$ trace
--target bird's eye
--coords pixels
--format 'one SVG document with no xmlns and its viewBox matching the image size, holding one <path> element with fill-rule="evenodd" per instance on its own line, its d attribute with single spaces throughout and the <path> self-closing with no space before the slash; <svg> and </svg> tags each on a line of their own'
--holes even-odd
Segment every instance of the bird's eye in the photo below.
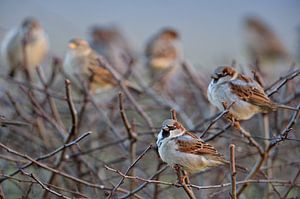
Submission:
<svg viewBox="0 0 300 199">
<path fill-rule="evenodd" d="M 175 130 L 177 128 L 173 126 L 168 126 L 168 129 L 171 130 Z"/>
<path fill-rule="evenodd" d="M 163 129 L 162 134 L 163 139 L 164 138 L 169 136 L 170 134 L 171 133 L 167 130 Z"/>
</svg>

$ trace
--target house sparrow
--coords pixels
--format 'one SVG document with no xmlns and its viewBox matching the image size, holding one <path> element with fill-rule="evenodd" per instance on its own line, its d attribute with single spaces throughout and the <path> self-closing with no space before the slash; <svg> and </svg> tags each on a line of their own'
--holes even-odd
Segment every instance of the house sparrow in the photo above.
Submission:
<svg viewBox="0 0 300 199">
<path fill-rule="evenodd" d="M 244 22 L 245 24 L 246 30 L 246 34 L 248 41 L 247 46 L 252 59 L 258 59 L 256 58 L 269 60 L 281 58 L 286 58 L 288 57 L 288 53 L 286 49 L 278 37 L 266 23 L 260 19 L 256 17 L 247 17 Z"/>
<path fill-rule="evenodd" d="M 78 38 L 70 40 L 67 53 L 64 60 L 64 67 L 68 73 L 69 72 L 72 71 L 76 73 L 81 74 L 84 78 L 89 79 L 92 75 L 91 86 L 91 91 L 94 93 L 101 91 L 109 90 L 116 87 L 118 84 L 117 82 L 109 71 L 101 65 L 99 57 L 100 55 L 91 49 L 87 41 Z M 125 81 L 125 85 L 133 89 L 137 89 L 131 82 Z M 105 58 L 101 57 L 101 61 Z"/>
<path fill-rule="evenodd" d="M 289 106 L 278 104 L 272 101 L 266 94 L 261 86 L 254 80 L 252 78 L 239 73 L 233 68 L 228 66 L 221 66 L 216 69 L 211 77 L 212 79 L 208 87 L 207 93 L 210 103 L 217 107 L 217 108 L 222 111 L 226 108 L 224 106 L 232 104 L 229 110 L 229 114 L 235 120 L 246 120 L 250 118 L 257 113 L 267 113 L 272 111 L 276 111 L 279 107 L 280 108 L 288 109 L 297 111 L 297 109 Z"/>
<path fill-rule="evenodd" d="M 14 77 L 17 70 L 23 70 L 27 76 L 31 79 L 36 67 L 41 64 L 47 54 L 48 50 L 48 37 L 40 23 L 36 19 L 32 18 L 26 18 L 18 28 L 10 31 L 4 38 L 1 49 L 3 57 L 5 58 L 9 67 L 9 76 Z M 24 54 L 25 51 L 26 57 Z"/>
<path fill-rule="evenodd" d="M 212 167 L 214 167 L 225 164 L 228 164 L 229 162 L 225 160 L 223 156 L 212 146 L 206 143 L 195 135 L 187 131 L 178 121 L 172 119 L 168 119 L 163 122 L 162 127 L 158 135 L 156 145 L 157 143 L 159 154 L 162 160 L 172 167 L 176 169 L 177 165 L 186 171 L 191 173 L 200 172 Z"/>
<path fill-rule="evenodd" d="M 182 59 L 182 54 L 180 46 L 180 42 L 179 33 L 175 30 L 170 28 L 166 28 L 162 30 L 151 39 L 148 43 L 146 47 L 145 55 L 146 55 L 149 66 L 153 68 L 154 70 L 165 69 L 169 68 L 173 66 L 172 64 L 176 61 Z"/>
<path fill-rule="evenodd" d="M 104 56 L 107 60 L 120 74 L 125 75 L 135 61 L 134 53 L 126 38 L 122 33 L 122 31 L 117 27 L 112 25 L 110 26 L 92 26 L 90 33 L 90 45 L 93 50 L 100 54 Z"/>
<path fill-rule="evenodd" d="M 98 54 L 90 48 L 90 46 L 86 40 L 76 38 L 69 41 L 68 49 L 64 61 L 64 67 L 68 72 L 72 71 L 78 74 L 81 74 L 85 79 L 89 79 L 93 72 L 94 74 L 93 79 L 91 82 L 91 89 L 93 93 L 99 90 L 107 90 L 113 88 L 115 84 L 114 80 L 111 73 L 107 70 L 99 65 L 98 58 Z"/>
<path fill-rule="evenodd" d="M 146 46 L 145 53 L 147 69 L 146 69 L 150 74 L 150 86 L 153 86 L 157 91 L 166 90 L 171 93 L 172 93 L 174 89 L 177 90 L 183 84 L 179 83 L 182 81 L 181 65 L 183 60 L 183 55 L 182 51 L 180 38 L 179 34 L 175 29 L 171 28 L 164 28 L 152 37 L 149 41 Z"/>
</svg>

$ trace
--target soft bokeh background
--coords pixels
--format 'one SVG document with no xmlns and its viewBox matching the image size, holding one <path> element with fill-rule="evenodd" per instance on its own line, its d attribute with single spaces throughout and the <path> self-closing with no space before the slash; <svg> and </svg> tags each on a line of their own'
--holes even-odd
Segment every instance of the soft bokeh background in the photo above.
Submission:
<svg viewBox="0 0 300 199">
<path fill-rule="evenodd" d="M 143 50 L 148 39 L 162 27 L 169 26 L 176 28 L 180 32 L 185 56 L 198 69 L 193 76 L 186 72 L 180 73 L 182 80 L 176 79 L 175 92 L 167 92 L 154 86 L 145 88 L 154 90 L 155 96 L 144 92 L 140 94 L 131 92 L 135 99 L 153 121 L 154 133 L 159 131 L 162 121 L 170 117 L 169 109 L 177 107 L 178 118 L 185 124 L 192 121 L 194 127 L 185 126 L 199 135 L 207 127 L 216 111 L 206 100 L 206 91 L 212 70 L 218 65 L 230 64 L 235 59 L 238 67 L 246 68 L 257 59 L 250 59 L 246 49 L 245 28 L 243 24 L 246 17 L 251 16 L 260 17 L 273 31 L 287 50 L 289 55 L 288 59 L 261 64 L 263 69 L 264 65 L 269 65 L 261 74 L 267 86 L 289 71 L 291 62 L 299 60 L 300 50 L 300 0 L 272 1 L 201 1 L 191 0 L 182 1 L 136 0 L 126 1 L 108 0 L 104 1 L 94 0 L 85 1 L 63 0 L 44 1 L 40 0 L 0 0 L 0 44 L 3 37 L 10 29 L 18 26 L 25 17 L 30 16 L 36 17 L 43 25 L 49 35 L 51 52 L 48 59 L 41 65 L 47 80 L 54 79 L 45 87 L 38 78 L 34 83 L 37 88 L 31 87 L 26 80 L 18 81 L 8 77 L 0 64 L 0 114 L 13 121 L 29 122 L 33 129 L 15 126 L 0 127 L 0 142 L 22 153 L 35 158 L 61 147 L 64 142 L 56 126 L 62 125 L 67 131 L 71 129 L 72 119 L 65 97 L 64 81 L 66 77 L 57 67 L 47 67 L 51 63 L 50 58 L 57 56 L 63 59 L 69 39 L 76 37 L 87 38 L 89 27 L 96 24 L 105 25 L 113 23 L 122 28 L 138 55 L 138 65 L 143 70 Z M 104 169 L 104 164 L 125 172 L 134 159 L 151 143 L 155 143 L 155 138 L 148 125 L 136 110 L 126 94 L 124 98 L 124 106 L 130 122 L 134 121 L 138 138 L 136 143 L 130 142 L 119 113 L 117 93 L 122 90 L 118 87 L 112 91 L 112 96 L 105 92 L 92 96 L 82 85 L 76 86 L 73 80 L 72 95 L 79 115 L 78 136 L 90 130 L 94 133 L 80 143 L 81 152 L 77 152 L 78 146 L 65 150 L 68 158 L 63 160 L 60 170 L 86 181 L 111 187 L 119 182 L 120 176 Z M 269 154 L 268 165 L 263 165 L 261 170 L 273 172 L 271 179 L 294 181 L 299 172 L 300 153 L 299 122 L 289 134 L 290 138 L 277 146 Z M 232 128 L 209 142 L 229 159 L 228 145 L 232 143 L 236 145 L 236 158 L 238 163 L 251 169 L 260 156 L 255 148 L 250 144 Z M 30 184 L 9 179 L 0 185 L 7 198 L 23 198 L 27 194 L 32 198 L 48 198 L 41 195 L 45 193 L 40 186 L 34 185 L 32 189 Z M 215 185 L 230 182 L 230 172 L 222 167 L 212 171 L 191 175 L 191 182 L 197 185 Z M 299 105 L 300 81 L 299 76 L 290 81 L 273 96 L 274 101 L 294 106 Z M 149 179 L 162 165 L 156 153 L 153 149 L 139 161 L 134 170 L 136 176 Z M 187 195 L 182 189 L 152 184 L 138 192 L 145 198 L 153 198 L 155 193 L 159 193 L 158 198 L 183 198 Z M 90 198 L 104 198 L 107 193 L 60 177 L 52 184 L 74 191 L 78 191 Z M 277 135 L 285 128 L 294 112 L 283 110 L 269 114 L 271 134 Z M 254 118 L 242 124 L 263 147 L 266 142 L 261 115 L 257 114 Z M 268 184 L 258 184 L 254 183 L 246 190 L 243 198 L 279 198 L 271 188 L 268 196 Z M 11 162 L 2 157 L 16 157 L 0 148 L 0 175 L 9 174 L 20 166 L 24 160 L 20 158 Z M 221 189 L 195 190 L 198 198 L 207 198 L 215 193 L 214 199 L 229 197 L 229 187 Z M 300 195 L 299 177 L 296 184 L 277 187 L 283 197 L 286 191 L 289 199 Z M 39 167 L 31 167 L 25 171 L 34 173 L 43 182 L 48 183 L 51 173 Z M 161 181 L 176 182 L 176 174 L 169 167 L 160 177 Z M 220 119 L 209 131 L 207 135 L 216 135 L 227 123 Z M 127 179 L 121 187 L 130 190 L 130 186 L 143 183 Z M 59 154 L 43 161 L 48 165 L 55 167 Z M 21 111 L 30 118 L 25 120 L 12 104 L 19 104 Z M 33 92 L 39 108 L 26 96 Z M 48 121 L 46 116 L 51 117 L 58 111 L 58 118 L 53 119 L 55 125 Z M 244 180 L 246 174 L 240 173 L 237 180 Z M 110 122 L 116 130 L 116 135 L 111 131 Z M 28 179 L 25 175 L 16 175 L 17 178 Z M 163 84 L 154 78 L 154 83 Z M 200 87 L 194 79 L 201 81 Z M 53 100 L 58 108 L 53 108 Z M 8 98 L 6 93 L 10 93 L 12 97 Z M 300 66 L 298 62 L 293 70 Z M 77 194 L 63 193 L 69 196 Z M 41 110 L 47 115 L 40 114 Z M 254 68 L 249 67 L 248 72 Z M 183 89 L 178 88 L 179 83 Z M 141 75 L 143 82 L 145 77 Z"/>
<path fill-rule="evenodd" d="M 103 24 L 114 23 L 118 25 L 123 29 L 135 48 L 137 52 L 141 53 L 145 43 L 152 34 L 158 31 L 161 27 L 170 26 L 177 28 L 181 34 L 186 57 L 193 62 L 196 66 L 215 67 L 215 65 L 228 64 L 229 60 L 235 59 L 240 63 L 246 63 L 245 50 L 243 34 L 243 21 L 244 17 L 251 15 L 259 16 L 270 26 L 282 41 L 290 53 L 295 57 L 299 48 L 300 11 L 300 1 L 296 0 L 281 1 L 277 0 L 273 1 L 261 1 L 257 0 L 251 1 L 198 1 L 194 0 L 186 1 L 173 1 L 169 0 L 163 1 L 156 0 L 148 1 L 142 1 L 138 0 L 126 1 L 109 0 L 103 1 L 94 0 L 86 1 L 67 1 L 55 0 L 51 1 L 35 0 L 20 1 L 12 0 L 0 0 L 0 38 L 2 38 L 4 33 L 11 28 L 19 25 L 23 18 L 27 16 L 33 16 L 39 19 L 45 27 L 49 35 L 51 43 L 51 50 L 53 54 L 63 56 L 68 40 L 73 37 L 82 37 L 86 38 L 89 27 L 94 24 Z"/>
</svg>

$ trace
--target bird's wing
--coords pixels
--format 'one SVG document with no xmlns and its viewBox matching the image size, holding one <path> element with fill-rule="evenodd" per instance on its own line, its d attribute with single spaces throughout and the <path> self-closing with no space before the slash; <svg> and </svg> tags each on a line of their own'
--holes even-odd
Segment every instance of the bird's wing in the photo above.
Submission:
<svg viewBox="0 0 300 199">
<path fill-rule="evenodd" d="M 178 55 L 178 51 L 176 47 L 173 42 L 167 41 L 157 38 L 152 38 L 154 39 L 150 40 L 146 47 L 145 53 L 147 57 L 159 57 L 176 58 Z"/>
<path fill-rule="evenodd" d="M 275 103 L 273 103 L 265 93 L 263 90 L 256 82 L 252 81 L 247 83 L 249 84 L 241 83 L 243 81 L 238 80 L 229 82 L 229 86 L 232 93 L 239 97 L 240 99 L 249 103 L 260 107 L 261 108 L 265 110 L 273 110 L 275 107 Z"/>
<path fill-rule="evenodd" d="M 202 140 L 194 135 L 191 135 L 191 133 L 186 132 L 184 136 L 177 137 L 176 140 L 178 146 L 177 150 L 181 152 L 193 154 L 198 155 L 209 155 L 214 156 L 221 159 L 224 159 L 222 155 L 212 146 L 206 143 Z"/>
<path fill-rule="evenodd" d="M 93 52 L 89 54 L 89 59 L 88 57 L 89 62 L 88 67 L 89 65 L 89 70 L 90 70 L 94 73 L 93 80 L 96 83 L 101 83 L 99 84 L 105 83 L 114 84 L 116 83 L 115 80 L 110 72 L 106 69 L 100 65 L 99 58 L 96 52 Z"/>
</svg>

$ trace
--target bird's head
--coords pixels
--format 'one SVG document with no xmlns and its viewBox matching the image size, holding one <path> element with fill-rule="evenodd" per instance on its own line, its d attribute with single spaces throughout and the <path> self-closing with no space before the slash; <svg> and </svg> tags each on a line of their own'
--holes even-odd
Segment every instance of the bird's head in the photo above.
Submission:
<svg viewBox="0 0 300 199">
<path fill-rule="evenodd" d="M 75 38 L 70 40 L 68 46 L 69 50 L 71 50 L 73 52 L 80 53 L 84 55 L 90 52 L 91 50 L 91 49 L 88 42 L 85 40 L 77 38 Z"/>
<path fill-rule="evenodd" d="M 234 68 L 227 66 L 221 66 L 217 68 L 216 68 L 214 72 L 211 77 L 214 84 L 215 83 L 221 83 L 223 82 L 232 80 L 237 78 L 238 74 L 238 73 Z"/>
<path fill-rule="evenodd" d="M 157 142 L 156 142 L 158 147 L 160 146 L 163 141 L 163 140 L 168 139 L 182 135 L 186 130 L 185 129 L 182 125 L 182 124 L 175 120 L 171 119 L 168 119 L 163 122 L 161 129 L 158 134 L 157 138 Z"/>
</svg>

